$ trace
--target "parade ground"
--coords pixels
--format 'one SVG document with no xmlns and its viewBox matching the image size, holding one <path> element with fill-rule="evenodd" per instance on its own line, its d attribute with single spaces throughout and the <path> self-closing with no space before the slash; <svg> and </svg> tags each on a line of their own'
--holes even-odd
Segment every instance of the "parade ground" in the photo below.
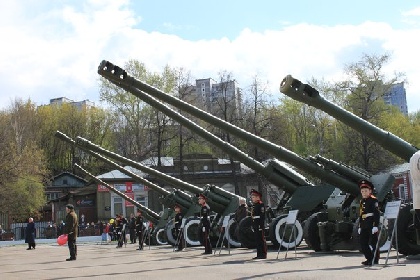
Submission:
<svg viewBox="0 0 420 280">
<path fill-rule="evenodd" d="M 67 246 L 59 246 L 51 240 L 46 241 L 38 240 L 36 250 L 26 250 L 27 246 L 23 242 L 5 241 L 0 243 L 0 279 L 4 280 L 13 279 L 174 279 L 201 280 L 210 279 L 214 280 L 231 279 L 399 279 L 420 279 L 420 259 L 416 257 L 407 257 L 399 255 L 399 264 L 395 250 L 391 251 L 387 266 L 384 265 L 386 253 L 382 253 L 380 263 L 372 267 L 361 266 L 362 254 L 356 251 L 343 251 L 331 253 L 319 253 L 311 251 L 303 243 L 296 251 L 292 250 L 287 253 L 287 259 L 285 259 L 286 251 L 281 251 L 277 260 L 277 250 L 269 250 L 267 260 L 251 260 L 256 254 L 254 250 L 242 248 L 217 250 L 214 255 L 200 255 L 205 250 L 201 247 L 189 248 L 181 252 L 174 252 L 172 247 L 168 245 L 154 246 L 145 246 L 144 250 L 138 252 L 136 244 L 129 244 L 122 248 L 116 248 L 116 244 L 101 244 L 100 237 L 78 239 L 78 256 L 76 261 L 66 261 L 69 255 Z"/>
</svg>

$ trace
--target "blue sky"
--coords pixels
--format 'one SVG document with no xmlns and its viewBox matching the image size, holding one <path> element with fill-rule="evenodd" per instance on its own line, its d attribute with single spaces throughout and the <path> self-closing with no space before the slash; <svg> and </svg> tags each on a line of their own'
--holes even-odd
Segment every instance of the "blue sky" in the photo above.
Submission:
<svg viewBox="0 0 420 280">
<path fill-rule="evenodd" d="M 368 20 L 378 22 L 391 22 L 395 28 L 406 25 L 401 21 L 401 13 L 415 7 L 414 1 L 379 1 L 375 0 L 365 1 L 301 0 L 293 1 L 271 0 L 262 1 L 248 0 L 233 0 L 195 1 L 191 0 L 169 1 L 142 1 L 134 1 L 130 5 L 142 18 L 140 23 L 135 26 L 150 32 L 155 31 L 170 34 L 174 34 L 188 40 L 217 39 L 224 37 L 231 39 L 237 37 L 244 28 L 249 28 L 255 32 L 264 32 L 265 30 L 280 29 L 285 26 L 302 23 L 331 26 L 349 24 L 359 24 Z"/>
<path fill-rule="evenodd" d="M 103 58 L 121 66 L 130 59 L 140 60 L 152 71 L 161 71 L 165 65 L 184 68 L 191 71 L 193 78 L 218 78 L 218 73 L 225 70 L 232 73 L 241 87 L 247 88 L 256 75 L 262 80 L 267 80 L 270 93 L 281 96 L 278 90 L 280 80 L 289 73 L 303 81 L 315 78 L 333 82 L 344 78 L 343 68 L 346 64 L 358 61 L 364 54 L 391 54 L 392 60 L 383 70 L 390 76 L 396 71 L 406 72 L 408 109 L 412 112 L 420 110 L 420 55 L 418 49 L 420 34 L 420 1 L 284 1 L 216 0 L 212 1 L 172 0 L 161 1 L 97 0 L 80 1 L 62 0 L 16 0 L 0 2 L 0 31 L 2 35 L 2 50 L 0 54 L 0 108 L 7 108 L 15 99 L 30 100 L 39 105 L 48 103 L 50 99 L 63 96 L 76 101 L 88 99 L 99 104 L 98 80 L 97 67 Z"/>
</svg>

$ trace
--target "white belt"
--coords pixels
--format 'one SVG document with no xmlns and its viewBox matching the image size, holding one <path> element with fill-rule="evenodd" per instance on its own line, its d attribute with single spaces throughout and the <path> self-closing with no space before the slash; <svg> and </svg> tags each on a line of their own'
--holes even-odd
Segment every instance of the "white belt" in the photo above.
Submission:
<svg viewBox="0 0 420 280">
<path fill-rule="evenodd" d="M 254 216 L 251 218 L 255 219 L 260 218 L 260 216 Z"/>
<path fill-rule="evenodd" d="M 370 217 L 374 215 L 373 213 L 366 213 L 368 214 L 363 214 L 362 217 L 364 219 L 368 217 Z"/>
</svg>

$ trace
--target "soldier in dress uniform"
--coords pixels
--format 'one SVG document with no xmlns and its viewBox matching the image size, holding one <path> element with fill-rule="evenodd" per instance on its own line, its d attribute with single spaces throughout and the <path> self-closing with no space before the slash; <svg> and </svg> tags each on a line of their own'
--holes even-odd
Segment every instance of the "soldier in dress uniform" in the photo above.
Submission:
<svg viewBox="0 0 420 280">
<path fill-rule="evenodd" d="M 200 239 L 202 243 L 205 247 L 205 252 L 202 254 L 212 254 L 212 246 L 209 238 L 210 224 L 209 216 L 210 214 L 210 208 L 206 201 L 207 199 L 203 194 L 199 194 L 198 198 L 198 202 L 201 206 L 200 215 L 200 228 L 199 232 L 200 236 Z"/>
<path fill-rule="evenodd" d="M 184 245 L 184 241 L 183 232 L 182 227 L 181 229 L 182 223 L 183 215 L 181 211 L 181 208 L 177 203 L 174 207 L 175 215 L 174 222 L 175 234 L 176 238 L 176 242 L 175 246 L 177 246 L 178 247 L 174 250 L 177 251 L 182 251 Z"/>
<path fill-rule="evenodd" d="M 378 239 L 378 229 L 379 225 L 380 213 L 378 206 L 378 201 L 376 197 L 372 195 L 374 188 L 373 184 L 370 181 L 366 180 L 359 181 L 359 185 L 362 197 L 360 204 L 360 212 L 358 233 L 360 234 L 360 241 L 361 249 L 366 259 L 366 260 L 361 263 L 364 265 L 372 265 L 372 262 L 377 265 L 379 258 L 379 250 L 376 250 L 376 246 Z M 375 249 L 376 253 L 375 259 L 373 261 Z"/>
<path fill-rule="evenodd" d="M 135 228 L 136 232 L 139 242 L 139 248 L 136 250 L 143 250 L 143 219 L 142 214 L 140 209 L 137 209 L 137 212 L 135 222 Z"/>
<path fill-rule="evenodd" d="M 252 189 L 250 193 L 252 202 L 251 214 L 252 222 L 252 229 L 254 233 L 257 244 L 257 256 L 252 259 L 267 259 L 267 247 L 264 232 L 265 224 L 264 226 L 265 218 L 265 208 L 264 204 L 261 199 L 262 195 L 261 193 L 254 189 Z"/>
</svg>

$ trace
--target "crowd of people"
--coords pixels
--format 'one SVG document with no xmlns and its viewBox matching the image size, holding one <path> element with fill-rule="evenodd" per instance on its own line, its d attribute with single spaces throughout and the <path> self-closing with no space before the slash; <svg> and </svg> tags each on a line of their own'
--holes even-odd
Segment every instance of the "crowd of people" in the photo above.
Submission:
<svg viewBox="0 0 420 280">
<path fill-rule="evenodd" d="M 376 246 L 378 238 L 380 212 L 378 205 L 378 201 L 373 194 L 374 186 L 370 181 L 364 180 L 360 180 L 359 185 L 361 196 L 360 204 L 359 227 L 358 232 L 360 236 L 360 247 L 366 259 L 361 265 L 368 265 L 377 264 L 379 260 L 379 250 Z M 145 239 L 146 228 L 142 214 L 139 208 L 134 216 L 132 213 L 127 220 L 122 214 L 117 214 L 115 218 L 111 219 L 107 223 L 99 222 L 99 229 L 101 234 L 106 236 L 106 240 L 113 241 L 117 241 L 117 248 L 121 248 L 130 240 L 130 244 L 138 244 L 137 250 L 142 250 Z M 239 223 L 249 212 L 252 222 L 252 230 L 256 243 L 257 256 L 253 259 L 267 259 L 267 245 L 265 237 L 265 206 L 262 200 L 262 194 L 253 188 L 250 193 L 250 197 L 252 204 L 249 210 L 244 200 L 239 201 L 239 206 L 234 214 L 234 219 Z M 79 231 L 79 222 L 73 204 L 67 204 L 66 209 L 67 213 L 65 221 L 60 224 L 60 231 L 67 236 L 70 257 L 66 261 L 72 261 L 77 259 L 77 246 L 76 242 Z M 198 203 L 201 207 L 199 215 L 200 215 L 199 235 L 200 241 L 204 248 L 203 254 L 212 254 L 213 250 L 210 238 L 210 229 L 211 225 L 210 220 L 211 209 L 207 202 L 207 197 L 203 194 L 198 194 Z M 183 251 L 185 244 L 185 239 L 183 235 L 183 216 L 180 205 L 176 204 L 174 207 L 175 214 L 173 219 L 174 229 L 174 236 L 176 240 L 174 247 L 174 251 Z M 35 242 L 36 230 L 33 218 L 29 218 L 26 230 L 25 241 L 28 245 L 27 250 L 35 249 L 36 246 Z M 83 227 L 89 226 L 89 224 L 85 224 L 83 218 Z"/>
</svg>

